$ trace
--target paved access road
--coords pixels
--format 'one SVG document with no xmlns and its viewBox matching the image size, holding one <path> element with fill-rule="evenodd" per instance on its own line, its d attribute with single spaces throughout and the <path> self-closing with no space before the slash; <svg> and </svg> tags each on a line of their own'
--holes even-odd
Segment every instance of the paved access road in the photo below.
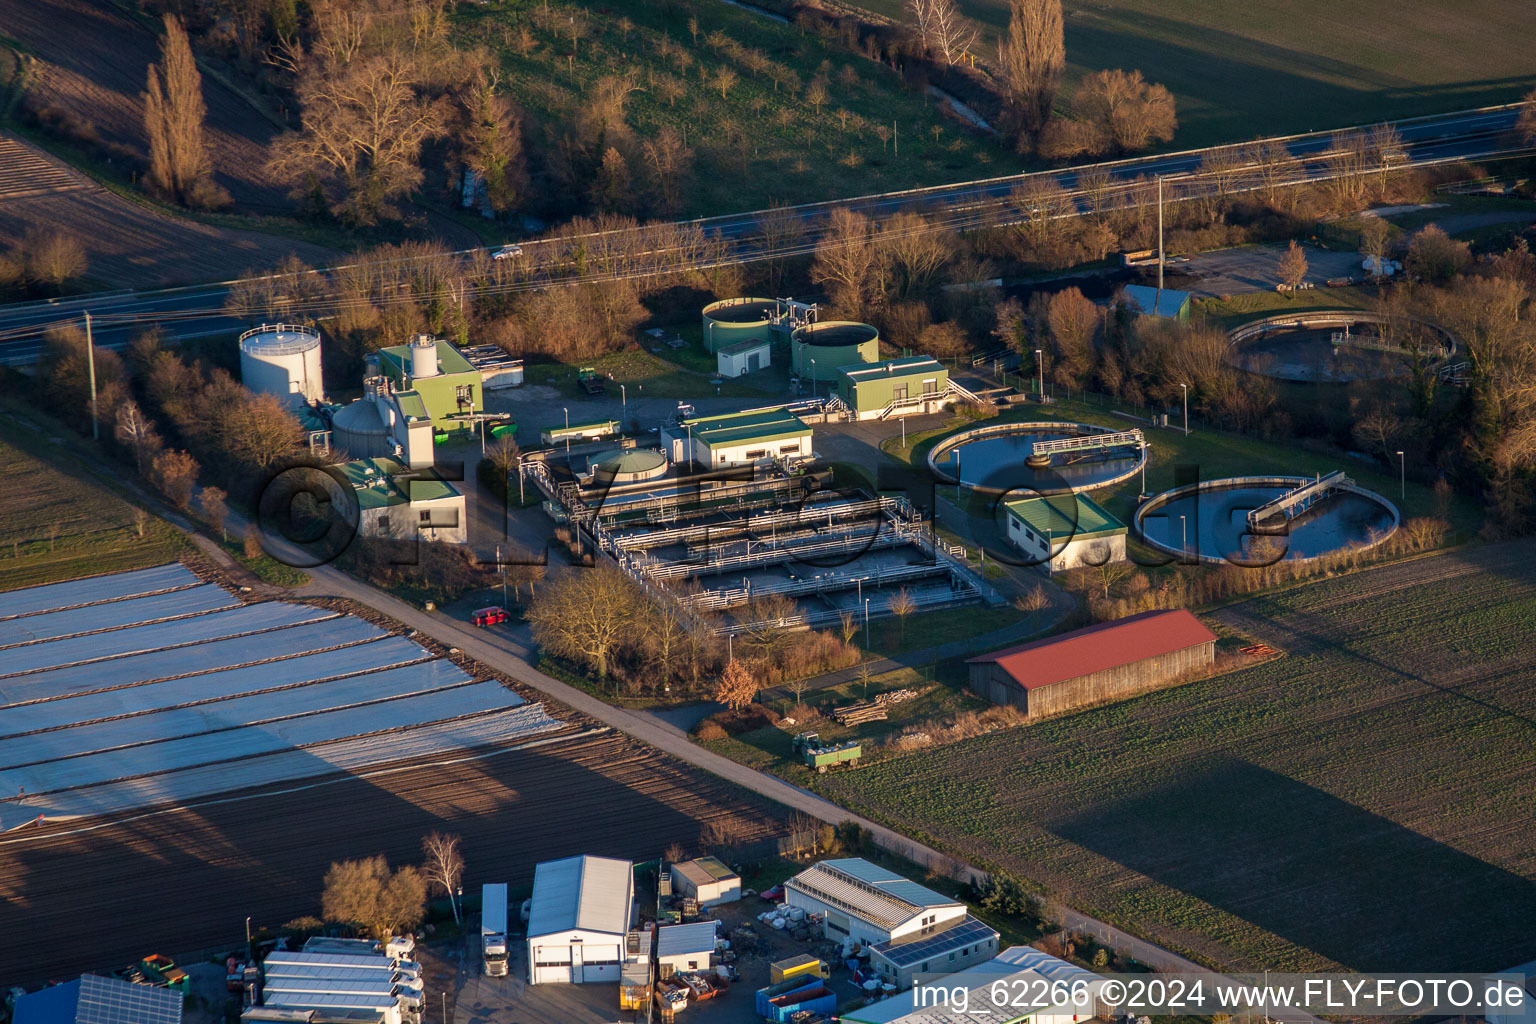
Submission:
<svg viewBox="0 0 1536 1024">
<path fill-rule="evenodd" d="M 245 326 L 245 320 L 230 317 L 223 309 L 229 293 L 228 282 L 157 291 L 103 293 L 55 301 L 15 304 L 0 308 L 0 362 L 21 366 L 35 361 L 45 327 L 91 312 L 99 319 L 96 341 L 106 347 L 122 348 L 148 323 L 159 323 L 170 341 L 232 333 Z M 1100 166 L 1122 181 L 1153 175 L 1176 179 L 1197 172 L 1209 149 L 1135 158 L 1025 175 L 1016 175 L 809 204 L 790 208 L 805 224 L 806 232 L 795 244 L 795 251 L 807 251 L 830 210 L 847 206 L 878 219 L 900 211 L 916 211 L 938 216 L 959 229 L 999 223 L 1017 215 L 1007 201 L 1011 191 L 1028 177 L 1055 177 L 1070 194 L 1078 189 L 1080 175 L 1090 166 Z M 1419 166 L 1517 151 L 1524 146 L 1510 134 L 1519 114 L 1516 104 L 1396 122 L 1404 146 L 1396 167 Z M 730 243 L 726 262 L 748 262 L 764 258 L 770 249 L 759 233 L 760 210 L 687 222 Z M 547 277 L 563 275 L 558 254 L 566 242 L 527 242 L 508 289 L 541 287 Z M 1328 169 L 1319 158 L 1332 144 L 1332 130 L 1279 138 L 1294 157 L 1303 161 L 1302 179 L 1326 177 Z M 1133 205 L 1156 201 L 1139 193 L 1126 196 Z M 1074 208 L 1060 216 L 1078 216 L 1083 200 L 1073 194 Z M 693 262 L 702 266 L 719 257 L 694 255 Z M 615 271 L 610 276 L 635 276 L 649 271 Z M 309 313 L 324 315 L 323 301 Z"/>
</svg>

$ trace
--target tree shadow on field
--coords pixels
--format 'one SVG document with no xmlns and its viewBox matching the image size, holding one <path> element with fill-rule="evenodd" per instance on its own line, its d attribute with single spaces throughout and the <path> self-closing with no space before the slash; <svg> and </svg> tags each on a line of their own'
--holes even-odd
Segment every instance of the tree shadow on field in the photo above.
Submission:
<svg viewBox="0 0 1536 1024">
<path fill-rule="evenodd" d="M 422 862 L 421 837 L 436 830 L 461 835 L 467 895 L 488 881 L 527 887 L 538 862 L 582 853 L 642 860 L 656 857 L 673 841 L 694 852 L 701 846 L 701 821 L 735 819 L 745 842 L 777 833 L 783 808 L 620 736 L 572 740 L 450 764 L 477 751 L 448 752 L 449 762 L 420 764 L 366 779 L 346 778 L 321 765 L 316 778 L 266 788 L 277 792 L 240 799 L 213 797 L 169 813 L 142 815 L 96 830 L 67 834 L 94 821 L 47 825 L 65 834 L 16 832 L 0 839 L 0 932 L 26 936 L 28 955 L 0 967 L 0 984 L 32 983 L 121 965 L 149 951 L 235 950 L 243 944 L 246 914 L 255 930 L 274 929 L 301 915 L 319 914 L 324 875 L 333 861 L 384 854 L 392 866 Z M 338 781 L 315 786 L 325 774 Z"/>
<path fill-rule="evenodd" d="M 1050 827 L 1060 837 L 1345 966 L 1363 971 L 1491 970 L 1536 957 L 1536 882 L 1485 862 L 1307 784 L 1236 758 L 1221 758 L 1176 781 Z"/>
</svg>

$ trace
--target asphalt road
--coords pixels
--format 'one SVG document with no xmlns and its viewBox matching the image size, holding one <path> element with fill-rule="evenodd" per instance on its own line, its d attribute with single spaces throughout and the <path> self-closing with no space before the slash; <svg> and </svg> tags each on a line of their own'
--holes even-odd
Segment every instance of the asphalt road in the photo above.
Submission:
<svg viewBox="0 0 1536 1024">
<path fill-rule="evenodd" d="M 230 317 L 223 308 L 229 292 L 226 283 L 154 291 L 106 293 L 0 307 L 0 362 L 18 366 L 34 362 L 40 349 L 39 335 L 49 326 L 91 312 L 97 319 L 96 343 L 115 349 L 123 348 L 146 324 L 157 323 L 171 341 L 234 333 L 248 324 L 245 318 Z M 797 245 L 806 251 L 814 244 L 816 228 L 833 208 L 849 207 L 878 219 L 900 211 L 939 213 L 952 225 L 963 228 L 1000 223 L 1017 214 L 1008 208 L 1007 197 L 1028 175 L 1014 175 L 791 207 L 808 229 Z M 1523 149 L 1509 134 L 1518 116 L 1518 104 L 1396 122 L 1403 143 L 1403 158 L 1396 166 L 1417 166 L 1489 156 Z M 731 243 L 726 261 L 742 263 L 764 258 L 766 246 L 758 236 L 760 210 L 688 222 Z M 1111 161 L 1100 165 L 1120 180 L 1156 175 L 1174 179 L 1194 174 L 1210 149 Z M 1326 177 L 1330 171 L 1319 158 L 1331 145 L 1331 130 L 1281 138 L 1292 155 L 1303 161 L 1303 175 L 1309 179 Z M 541 252 L 555 253 L 556 242 L 527 242 L 521 259 L 529 266 L 541 266 Z M 1035 174 L 1055 177 L 1071 194 L 1086 166 Z M 541 284 L 531 276 L 516 286 L 532 288 Z M 1147 202 L 1147 197 L 1133 197 L 1132 202 Z"/>
</svg>

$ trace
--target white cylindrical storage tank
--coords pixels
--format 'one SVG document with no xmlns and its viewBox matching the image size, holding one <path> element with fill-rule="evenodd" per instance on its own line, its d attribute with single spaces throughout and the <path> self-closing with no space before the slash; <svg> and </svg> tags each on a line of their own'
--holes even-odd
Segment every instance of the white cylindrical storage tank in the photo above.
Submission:
<svg viewBox="0 0 1536 1024">
<path fill-rule="evenodd" d="M 321 341 L 318 331 L 311 327 L 282 324 L 265 324 L 243 333 L 239 338 L 242 383 L 252 392 L 274 394 L 291 406 L 297 407 L 323 400 L 324 390 L 321 363 Z"/>
<path fill-rule="evenodd" d="M 427 335 L 418 335 L 411 343 L 411 376 L 416 379 L 433 377 L 439 374 L 437 352 L 437 340 Z"/>
</svg>

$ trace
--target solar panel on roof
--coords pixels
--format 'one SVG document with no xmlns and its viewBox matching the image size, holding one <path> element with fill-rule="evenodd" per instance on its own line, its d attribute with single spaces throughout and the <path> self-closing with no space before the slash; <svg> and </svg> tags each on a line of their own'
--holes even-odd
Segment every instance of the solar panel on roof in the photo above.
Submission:
<svg viewBox="0 0 1536 1024">
<path fill-rule="evenodd" d="M 181 1024 L 183 998 L 181 992 L 91 975 L 82 975 L 75 1024 Z"/>
<path fill-rule="evenodd" d="M 996 936 L 995 931 L 983 922 L 968 915 L 960 924 L 918 939 L 901 942 L 885 941 L 870 948 L 899 968 L 913 965 L 925 960 Z"/>
</svg>

